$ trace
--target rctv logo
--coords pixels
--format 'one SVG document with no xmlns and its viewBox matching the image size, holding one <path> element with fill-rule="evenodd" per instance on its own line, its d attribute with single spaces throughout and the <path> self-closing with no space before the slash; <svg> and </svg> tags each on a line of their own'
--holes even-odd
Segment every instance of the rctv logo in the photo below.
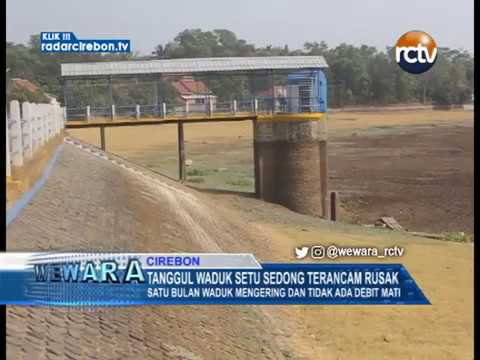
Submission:
<svg viewBox="0 0 480 360">
<path fill-rule="evenodd" d="M 403 70 L 413 74 L 418 74 L 426 72 L 433 66 L 436 61 L 438 52 L 435 40 L 428 34 L 422 31 L 409 31 L 401 36 L 398 40 L 395 47 L 395 60 L 397 63 Z"/>
</svg>

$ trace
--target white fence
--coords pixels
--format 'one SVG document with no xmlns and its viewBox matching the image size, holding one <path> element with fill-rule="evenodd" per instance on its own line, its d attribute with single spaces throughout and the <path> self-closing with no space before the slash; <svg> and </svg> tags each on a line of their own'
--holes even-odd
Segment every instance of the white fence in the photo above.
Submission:
<svg viewBox="0 0 480 360">
<path fill-rule="evenodd" d="M 19 167 L 23 166 L 24 162 L 32 158 L 35 152 L 53 137 L 61 132 L 64 127 L 64 109 L 58 105 L 50 104 L 37 104 L 25 102 L 21 104 L 16 100 L 12 100 L 9 105 L 9 111 L 6 116 L 6 175 L 11 176 L 11 166 Z"/>
</svg>

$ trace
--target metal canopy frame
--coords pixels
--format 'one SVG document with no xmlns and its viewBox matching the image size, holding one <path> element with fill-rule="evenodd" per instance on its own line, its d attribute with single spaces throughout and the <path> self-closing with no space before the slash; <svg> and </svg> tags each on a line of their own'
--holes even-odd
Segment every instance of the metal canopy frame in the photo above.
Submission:
<svg viewBox="0 0 480 360">
<path fill-rule="evenodd" d="M 105 100 L 109 106 L 94 109 L 102 120 L 90 122 L 91 109 L 89 103 L 82 112 L 81 117 L 85 112 L 87 121 L 68 122 L 65 127 L 72 128 L 99 127 L 100 131 L 100 144 L 103 151 L 107 148 L 105 127 L 177 124 L 178 162 L 178 179 L 183 182 L 187 178 L 185 165 L 186 151 L 184 143 L 184 123 L 228 121 L 255 121 L 272 117 L 284 111 L 284 104 L 276 104 L 275 85 L 281 75 L 285 80 L 291 71 L 306 70 L 315 71 L 329 67 L 322 56 L 282 56 L 280 57 L 253 57 L 186 59 L 84 63 L 61 64 L 61 73 L 64 85 L 64 101 L 68 117 L 67 97 L 77 87 L 105 87 Z M 223 77 L 232 77 L 239 76 L 239 81 L 245 85 L 247 100 L 234 98 L 214 102 L 217 113 L 209 101 L 202 105 L 202 115 L 198 115 L 187 102 L 178 113 L 176 104 L 169 108 L 165 102 L 159 103 L 158 84 L 160 80 L 166 80 L 185 75 L 190 75 L 205 83 L 207 92 L 211 90 L 210 82 L 218 81 Z M 151 86 L 148 95 L 153 94 L 153 103 L 131 105 L 127 104 L 123 105 L 114 102 L 114 86 L 123 83 Z M 327 180 L 326 175 L 326 141 L 320 144 L 322 175 L 322 208 L 325 217 Z M 261 197 L 259 185 L 261 181 L 260 164 L 256 141 L 253 142 L 255 193 Z M 310 114 L 298 114 L 303 122 Z M 268 95 L 262 95 L 263 87 L 267 90 Z M 199 94 L 207 99 L 210 93 Z M 293 118 L 296 114 L 289 114 L 289 119 Z M 225 111 L 225 102 L 228 106 Z"/>
<path fill-rule="evenodd" d="M 321 56 L 277 56 L 273 57 L 236 57 L 214 58 L 175 59 L 161 60 L 148 60 L 108 62 L 76 63 L 67 63 L 61 64 L 61 74 L 63 78 L 126 76 L 154 74 L 166 74 L 173 75 L 203 73 L 221 73 L 228 72 L 243 73 L 248 72 L 305 69 L 320 69 L 328 67 L 325 59 Z"/>
</svg>

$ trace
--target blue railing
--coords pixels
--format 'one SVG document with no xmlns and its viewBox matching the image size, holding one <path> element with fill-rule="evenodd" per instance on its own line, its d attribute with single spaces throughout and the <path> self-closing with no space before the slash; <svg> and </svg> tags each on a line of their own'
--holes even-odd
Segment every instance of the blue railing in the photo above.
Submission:
<svg viewBox="0 0 480 360">
<path fill-rule="evenodd" d="M 318 97 L 298 97 L 294 98 L 282 97 L 258 97 L 254 98 L 226 101 L 214 101 L 203 103 L 185 103 L 183 104 L 165 103 L 142 105 L 116 105 L 99 107 L 95 106 L 71 107 L 66 107 L 66 116 L 67 120 L 93 120 L 97 118 L 126 118 L 139 119 L 144 118 L 178 116 L 178 117 L 201 116 L 212 116 L 229 114 L 233 116 L 238 115 L 244 115 L 245 113 L 256 114 L 291 113 L 302 113 L 323 112 L 322 106 Z"/>
</svg>

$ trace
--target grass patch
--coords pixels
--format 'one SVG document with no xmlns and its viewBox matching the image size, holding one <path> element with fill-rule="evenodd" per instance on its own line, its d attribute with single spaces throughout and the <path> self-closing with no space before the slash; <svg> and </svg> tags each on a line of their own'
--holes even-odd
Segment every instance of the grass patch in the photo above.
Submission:
<svg viewBox="0 0 480 360">
<path fill-rule="evenodd" d="M 187 172 L 187 176 L 203 176 L 208 175 L 208 170 L 196 169 L 188 169 Z"/>
<path fill-rule="evenodd" d="M 474 241 L 474 235 L 472 234 L 466 234 L 463 232 L 452 232 L 454 233 L 449 233 L 445 234 L 445 238 L 443 238 L 447 241 L 450 241 L 464 243 L 473 243 Z"/>
<path fill-rule="evenodd" d="M 227 179 L 226 184 L 239 187 L 248 187 L 253 185 L 253 183 L 251 180 L 247 179 L 239 179 L 235 180 L 228 180 Z"/>
<path fill-rule="evenodd" d="M 204 183 L 205 181 L 206 180 L 202 177 L 190 177 L 192 178 L 188 178 L 187 181 L 191 183 Z"/>
</svg>

